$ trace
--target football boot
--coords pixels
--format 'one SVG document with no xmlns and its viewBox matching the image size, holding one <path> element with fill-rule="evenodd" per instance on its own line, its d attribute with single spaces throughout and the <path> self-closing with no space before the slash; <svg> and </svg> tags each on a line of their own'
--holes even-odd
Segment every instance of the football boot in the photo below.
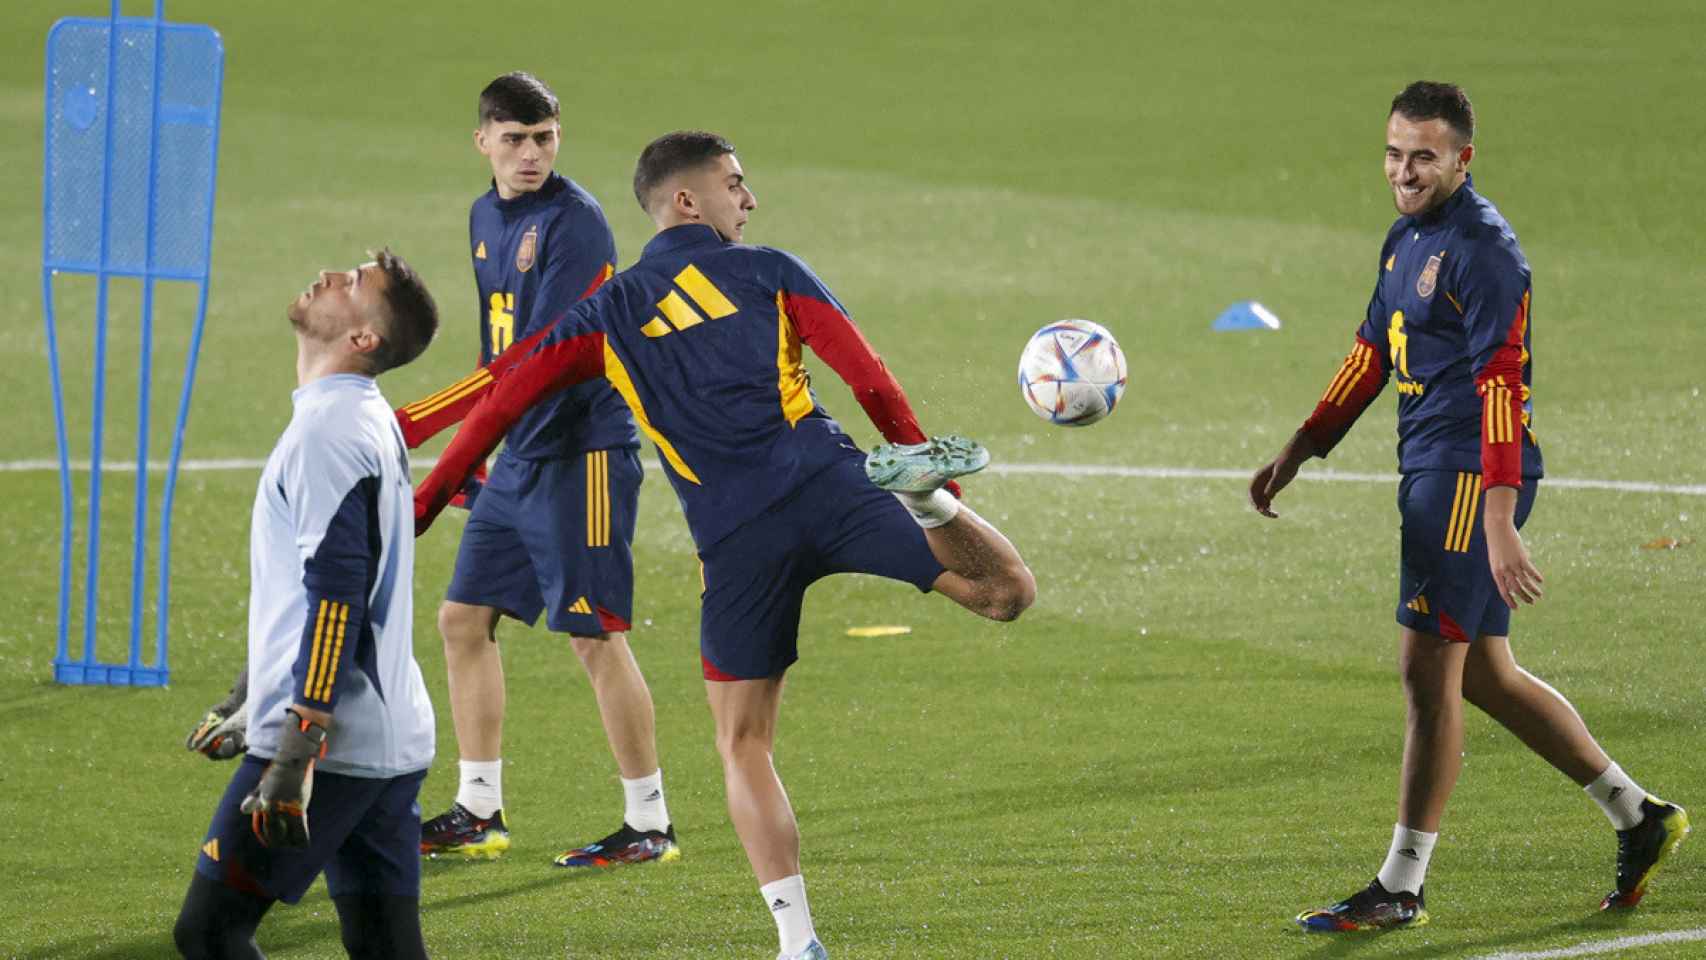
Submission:
<svg viewBox="0 0 1706 960">
<path fill-rule="evenodd" d="M 866 475 L 878 488 L 897 493 L 928 493 L 941 487 L 955 478 L 982 470 L 990 461 L 990 453 L 980 444 L 964 437 L 944 436 L 913 444 L 884 444 L 877 447 L 868 455 L 865 464 Z"/>
<path fill-rule="evenodd" d="M 554 859 L 554 865 L 561 867 L 605 867 L 654 861 L 669 862 L 679 859 L 681 854 L 672 825 L 663 831 L 638 831 L 624 822 L 619 830 L 596 842 L 566 851 Z"/>
<path fill-rule="evenodd" d="M 449 811 L 422 823 L 420 849 L 422 855 L 433 857 L 443 854 L 457 854 L 470 859 L 496 859 L 510 848 L 511 842 L 501 809 L 486 818 L 477 817 L 460 803 L 454 803 Z"/>
<path fill-rule="evenodd" d="M 1429 917 L 1425 909 L 1423 892 L 1412 893 L 1387 891 L 1377 878 L 1363 890 L 1329 907 L 1306 911 L 1296 916 L 1295 922 L 1305 930 L 1313 932 L 1346 932 L 1396 929 L 1427 924 Z"/>
<path fill-rule="evenodd" d="M 1618 849 L 1616 861 L 1616 888 L 1603 899 L 1600 906 L 1602 910 L 1634 908 L 1645 894 L 1648 881 L 1655 870 L 1686 838 L 1691 829 L 1685 808 L 1648 795 L 1643 800 L 1640 807 L 1644 818 L 1633 828 L 1618 831 Z"/>
</svg>

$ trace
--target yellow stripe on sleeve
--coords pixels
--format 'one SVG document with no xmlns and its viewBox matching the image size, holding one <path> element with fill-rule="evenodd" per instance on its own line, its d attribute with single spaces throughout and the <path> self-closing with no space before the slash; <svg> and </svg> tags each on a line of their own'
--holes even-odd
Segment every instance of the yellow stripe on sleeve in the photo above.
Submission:
<svg viewBox="0 0 1706 960">
<path fill-rule="evenodd" d="M 479 376 L 471 378 L 455 393 L 444 396 L 428 406 L 407 412 L 412 419 L 418 420 L 438 411 L 481 389 L 493 380 L 492 374 L 482 368 Z"/>
<path fill-rule="evenodd" d="M 318 667 L 310 676 L 310 682 L 305 694 L 312 699 L 319 699 L 318 693 L 324 683 L 325 676 L 328 670 L 336 627 L 337 614 L 340 604 L 335 601 L 325 601 L 327 605 L 327 614 L 325 622 L 325 628 L 317 645 L 319 652 Z"/>
<path fill-rule="evenodd" d="M 1368 370 L 1373 358 L 1373 351 L 1359 344 L 1346 363 L 1345 375 L 1335 383 L 1336 389 L 1328 399 L 1335 405 L 1342 405 L 1349 397 L 1355 386 Z"/>
<path fill-rule="evenodd" d="M 1344 360 L 1321 398 L 1323 402 L 1331 402 L 1334 395 L 1339 391 L 1340 387 L 1352 368 L 1357 355 L 1354 350 Z"/>
<path fill-rule="evenodd" d="M 448 398 L 452 401 L 457 397 L 464 396 L 471 386 L 478 387 L 491 380 L 492 376 L 488 369 L 482 367 L 455 383 L 422 399 L 404 406 L 402 410 L 414 420 L 444 406 L 442 402 Z"/>
<path fill-rule="evenodd" d="M 320 686 L 316 700 L 328 701 L 335 680 L 344 639 L 349 609 L 348 604 L 339 603 L 335 605 L 337 609 L 337 619 L 331 654 L 327 662 L 326 675 Z"/>
<path fill-rule="evenodd" d="M 322 598 L 318 608 L 313 639 L 311 643 L 311 653 L 309 666 L 306 672 L 303 693 L 303 697 L 309 697 L 314 684 L 315 677 L 321 657 L 321 645 L 327 613 L 328 601 Z"/>
</svg>

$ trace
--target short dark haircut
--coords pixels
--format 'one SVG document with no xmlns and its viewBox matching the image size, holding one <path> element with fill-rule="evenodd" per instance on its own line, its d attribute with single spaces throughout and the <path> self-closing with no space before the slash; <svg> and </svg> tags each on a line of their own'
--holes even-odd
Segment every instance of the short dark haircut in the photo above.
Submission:
<svg viewBox="0 0 1706 960">
<path fill-rule="evenodd" d="M 438 314 L 435 302 L 424 284 L 408 263 L 386 247 L 370 254 L 387 280 L 383 293 L 386 316 L 380 344 L 370 356 L 371 374 L 375 376 L 408 363 L 420 356 L 434 338 L 438 325 Z"/>
<path fill-rule="evenodd" d="M 482 90 L 479 100 L 479 127 L 494 122 L 518 122 L 528 126 L 560 117 L 559 100 L 548 86 L 532 74 L 522 71 L 515 71 L 496 78 Z"/>
<path fill-rule="evenodd" d="M 1417 81 L 1410 84 L 1393 99 L 1389 115 L 1399 114 L 1410 120 L 1419 121 L 1442 119 L 1451 127 L 1463 143 L 1473 142 L 1475 121 L 1472 104 L 1463 89 L 1455 84 L 1426 81 Z"/>
<path fill-rule="evenodd" d="M 650 212 L 649 197 L 661 184 L 678 173 L 699 168 L 735 151 L 735 147 L 725 138 L 717 134 L 704 131 L 676 131 L 659 137 L 646 146 L 640 155 L 636 165 L 633 186 L 636 199 L 644 211 Z"/>
</svg>

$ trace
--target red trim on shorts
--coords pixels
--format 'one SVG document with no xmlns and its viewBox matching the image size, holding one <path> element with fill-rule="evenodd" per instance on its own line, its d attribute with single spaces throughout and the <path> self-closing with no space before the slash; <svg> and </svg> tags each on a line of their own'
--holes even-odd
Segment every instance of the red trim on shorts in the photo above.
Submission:
<svg viewBox="0 0 1706 960">
<path fill-rule="evenodd" d="M 600 624 L 601 631 L 606 633 L 627 632 L 632 625 L 627 621 L 599 605 L 595 610 Z"/>
<path fill-rule="evenodd" d="M 736 682 L 749 679 L 728 674 L 720 670 L 702 654 L 701 656 L 703 677 L 707 680 L 718 682 Z"/>
<path fill-rule="evenodd" d="M 1438 612 L 1439 634 L 1448 641 L 1466 643 L 1470 640 L 1459 625 L 1443 609 Z"/>
</svg>

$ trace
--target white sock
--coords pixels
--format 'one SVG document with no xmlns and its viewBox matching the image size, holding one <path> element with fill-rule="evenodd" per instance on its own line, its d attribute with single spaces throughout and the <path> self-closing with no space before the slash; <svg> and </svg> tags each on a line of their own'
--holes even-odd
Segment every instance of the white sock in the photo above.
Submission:
<svg viewBox="0 0 1706 960">
<path fill-rule="evenodd" d="M 622 778 L 625 801 L 624 821 L 638 831 L 664 831 L 671 825 L 662 787 L 661 768 L 646 777 L 635 779 Z"/>
<path fill-rule="evenodd" d="M 1438 835 L 1410 829 L 1398 823 L 1394 829 L 1392 842 L 1386 860 L 1376 877 L 1388 892 L 1417 894 L 1421 892 L 1427 869 Z"/>
<path fill-rule="evenodd" d="M 894 494 L 906 508 L 920 526 L 926 530 L 945 525 L 959 513 L 960 501 L 944 488 L 939 488 L 928 493 L 910 493 L 898 492 Z"/>
<path fill-rule="evenodd" d="M 1614 762 L 1596 779 L 1583 789 L 1597 803 L 1617 830 L 1626 830 L 1638 825 L 1644 817 L 1639 806 L 1647 794 Z"/>
<path fill-rule="evenodd" d="M 777 924 L 781 953 L 790 957 L 804 950 L 815 938 L 802 875 L 797 874 L 761 886 L 761 893 Z"/>
<path fill-rule="evenodd" d="M 460 761 L 460 784 L 456 801 L 475 816 L 483 819 L 488 818 L 502 808 L 501 776 L 502 758 L 490 761 Z"/>
</svg>

